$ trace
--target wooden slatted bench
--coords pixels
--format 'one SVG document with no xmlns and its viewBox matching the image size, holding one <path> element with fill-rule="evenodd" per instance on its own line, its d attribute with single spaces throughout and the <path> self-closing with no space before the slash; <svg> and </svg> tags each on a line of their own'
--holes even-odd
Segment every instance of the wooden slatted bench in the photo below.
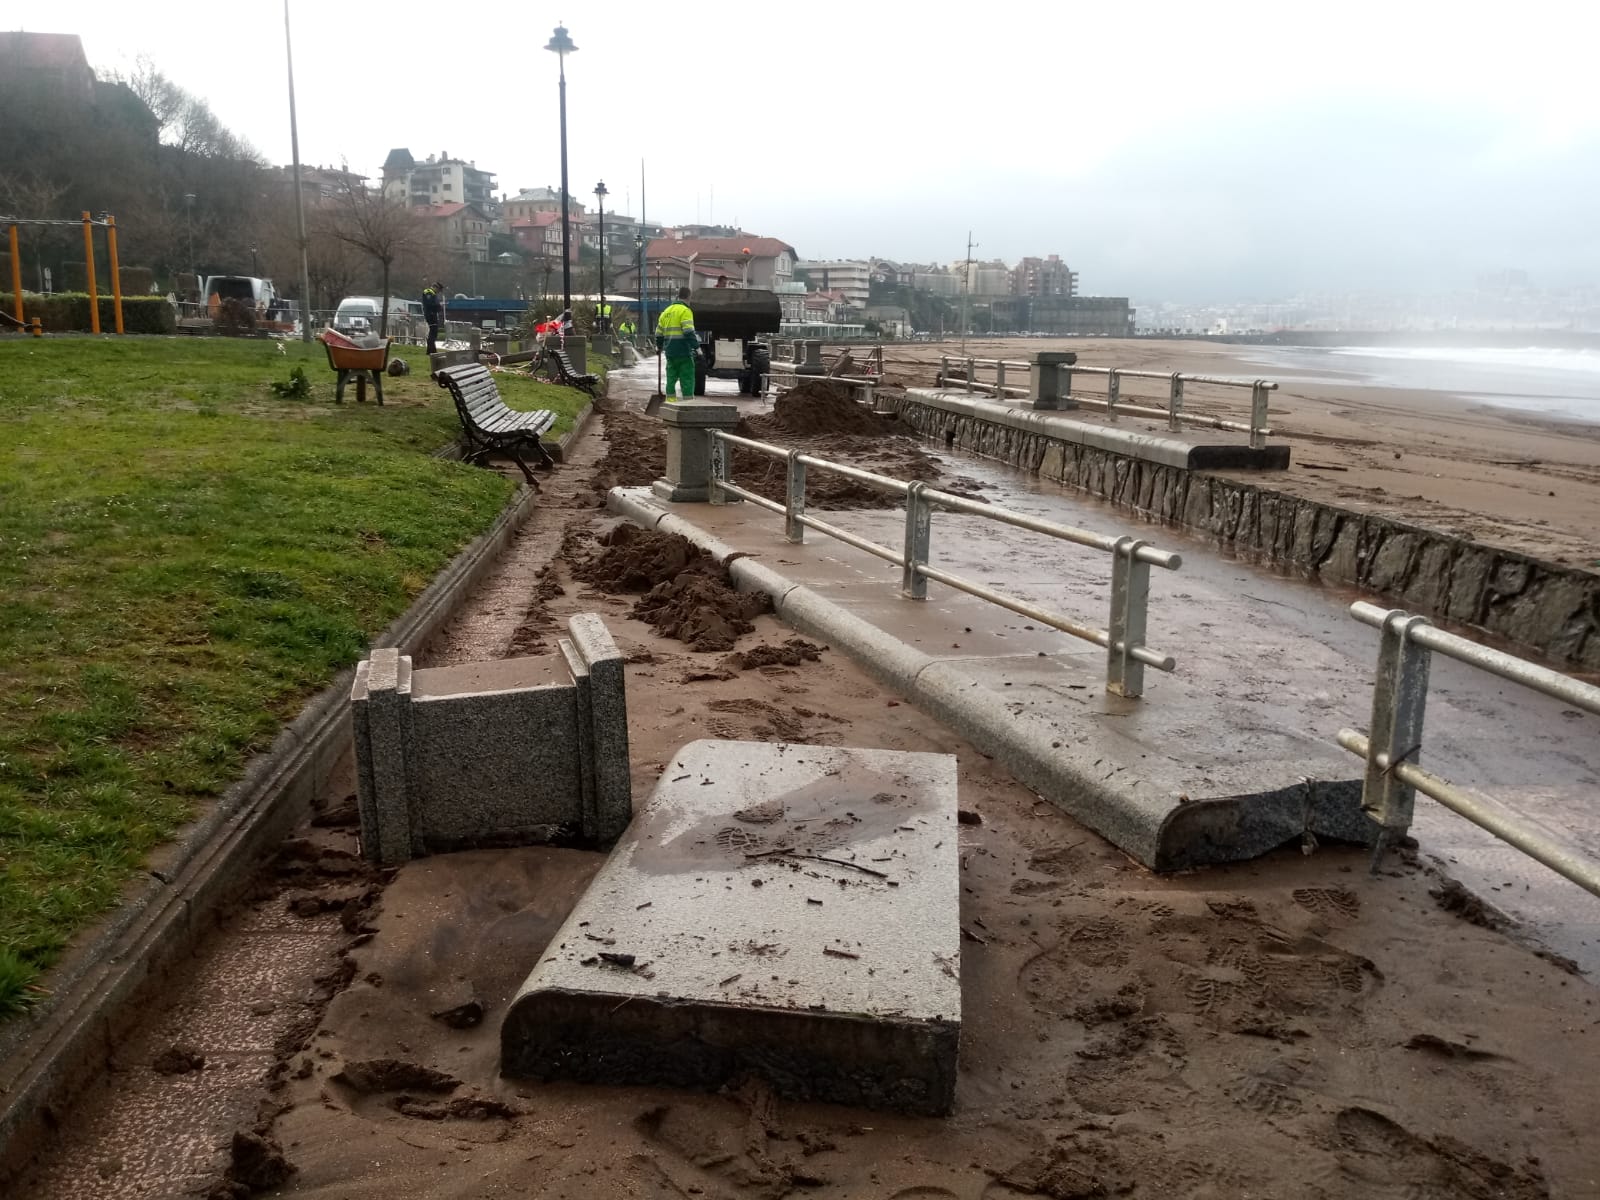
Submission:
<svg viewBox="0 0 1600 1200">
<path fill-rule="evenodd" d="M 545 349 L 545 360 L 547 365 L 553 365 L 555 369 L 556 381 L 583 391 L 592 398 L 597 398 L 597 394 L 600 377 L 595 374 L 578 372 L 566 350 L 548 345 Z"/>
<path fill-rule="evenodd" d="M 463 461 L 483 465 L 491 453 L 504 452 L 516 462 L 530 486 L 537 489 L 538 484 L 521 452 L 524 447 L 532 449 L 540 465 L 548 469 L 555 467 L 553 460 L 539 440 L 555 423 L 556 415 L 549 410 L 519 411 L 509 408 L 501 397 L 492 375 L 486 367 L 475 363 L 442 368 L 434 373 L 434 381 L 451 392 L 468 447 Z"/>
</svg>

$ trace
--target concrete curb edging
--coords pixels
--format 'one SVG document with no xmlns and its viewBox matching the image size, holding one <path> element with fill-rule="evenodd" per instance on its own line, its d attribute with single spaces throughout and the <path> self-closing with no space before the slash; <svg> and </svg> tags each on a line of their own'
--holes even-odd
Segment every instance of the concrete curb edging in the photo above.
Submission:
<svg viewBox="0 0 1600 1200">
<path fill-rule="evenodd" d="M 681 535 L 724 564 L 739 591 L 763 591 L 772 597 L 777 615 L 787 624 L 844 652 L 878 682 L 892 689 L 1002 763 L 1017 779 L 1154 871 L 1166 871 L 1252 858 L 1308 831 L 1343 840 L 1368 842 L 1371 830 L 1359 810 L 1359 781 L 1312 781 L 1261 793 L 1184 801 L 1156 789 L 1128 770 L 1104 779 L 1103 760 L 1036 715 L 1009 711 L 1003 696 L 943 660 L 937 660 L 701 530 L 687 520 L 639 496 L 613 489 L 607 496 L 608 509 L 644 527 Z"/>
<path fill-rule="evenodd" d="M 244 775 L 160 855 L 162 860 L 110 915 L 50 971 L 50 997 L 31 1014 L 0 1027 L 0 1182 L 24 1167 L 46 1135 L 58 1109 L 97 1074 L 130 1023 L 133 1003 L 191 949 L 221 908 L 235 899 L 249 882 L 251 862 L 284 837 L 309 807 L 312 795 L 345 749 L 354 669 L 343 670 L 278 735 L 269 749 L 248 762 Z M 536 508 L 536 494 L 523 486 L 487 530 L 460 552 L 403 613 L 373 640 L 373 648 L 396 647 L 409 651 L 423 645 L 440 629 Z"/>
</svg>

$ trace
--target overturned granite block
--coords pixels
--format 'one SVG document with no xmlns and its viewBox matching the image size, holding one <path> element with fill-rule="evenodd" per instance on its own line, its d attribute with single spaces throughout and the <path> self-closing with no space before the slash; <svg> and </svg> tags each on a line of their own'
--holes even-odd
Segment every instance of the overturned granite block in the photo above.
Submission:
<svg viewBox="0 0 1600 1200">
<path fill-rule="evenodd" d="M 931 1115 L 947 1113 L 953 1105 L 960 1021 L 958 852 L 955 759 L 943 755 L 746 742 L 698 741 L 683 748 L 521 988 L 502 1025 L 502 1073 L 519 1078 L 716 1088 L 747 1072 L 763 1077 L 779 1095 Z"/>
<path fill-rule="evenodd" d="M 390 866 L 420 855 L 473 847 L 528 844 L 563 839 L 614 841 L 630 820 L 632 802 L 623 659 L 598 616 L 577 615 L 568 622 L 572 637 L 561 641 L 561 654 L 413 669 L 411 659 L 392 649 L 378 650 L 358 667 L 352 698 L 362 852 L 369 860 Z"/>
</svg>

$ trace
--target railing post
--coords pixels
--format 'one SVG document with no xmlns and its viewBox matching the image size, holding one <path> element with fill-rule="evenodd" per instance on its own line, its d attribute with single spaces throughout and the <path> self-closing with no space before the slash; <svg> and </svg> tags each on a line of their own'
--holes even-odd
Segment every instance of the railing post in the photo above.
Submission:
<svg viewBox="0 0 1600 1200">
<path fill-rule="evenodd" d="M 1004 360 L 997 360 L 996 367 L 995 397 L 1002 400 L 1005 398 L 1005 385 L 1006 365 Z"/>
<path fill-rule="evenodd" d="M 803 543 L 805 527 L 801 519 L 805 511 L 806 467 L 799 450 L 790 450 L 787 457 L 787 479 L 785 517 L 785 539 L 791 543 Z"/>
<path fill-rule="evenodd" d="M 1174 372 L 1171 377 L 1168 411 L 1168 429 L 1176 432 L 1180 427 L 1180 416 L 1183 405 L 1183 379 L 1180 373 Z"/>
<path fill-rule="evenodd" d="M 710 467 L 708 479 L 708 499 L 712 505 L 722 505 L 726 503 L 726 495 L 721 485 L 730 479 L 729 448 L 718 430 L 711 430 L 710 435 Z"/>
<path fill-rule="evenodd" d="M 1266 444 L 1266 430 L 1268 419 L 1268 392 L 1267 381 L 1258 379 L 1253 383 L 1251 397 L 1250 444 L 1251 448 L 1264 448 Z"/>
<path fill-rule="evenodd" d="M 917 600 L 925 600 L 927 593 L 927 580 L 917 568 L 929 562 L 932 507 L 921 498 L 926 485 L 919 481 L 910 484 L 906 496 L 906 512 L 903 559 L 902 596 Z"/>
<path fill-rule="evenodd" d="M 1373 858 L 1373 870 L 1377 868 L 1387 843 L 1405 834 L 1413 820 L 1415 790 L 1394 775 L 1392 768 L 1402 761 L 1417 763 L 1420 756 L 1432 651 L 1410 640 L 1410 633 L 1415 627 L 1431 625 L 1427 618 L 1395 610 L 1386 617 L 1382 628 L 1369 731 L 1369 748 L 1361 807 L 1380 827 Z"/>
<path fill-rule="evenodd" d="M 1129 535 L 1118 539 L 1113 548 L 1113 567 L 1107 660 L 1106 691 L 1128 698 L 1138 698 L 1143 691 L 1144 665 L 1131 654 L 1133 648 L 1143 646 L 1146 635 L 1150 573 L 1150 565 L 1137 559 L 1137 551 L 1148 543 Z"/>
<path fill-rule="evenodd" d="M 1106 412 L 1108 421 L 1115 422 L 1117 418 L 1116 413 L 1116 407 L 1120 398 L 1120 377 L 1117 369 L 1112 368 L 1108 371 L 1107 382 L 1107 407 Z"/>
</svg>

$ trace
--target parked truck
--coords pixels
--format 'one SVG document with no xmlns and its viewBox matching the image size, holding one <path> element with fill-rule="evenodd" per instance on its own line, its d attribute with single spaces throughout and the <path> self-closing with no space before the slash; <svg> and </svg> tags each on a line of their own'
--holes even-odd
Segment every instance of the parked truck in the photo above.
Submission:
<svg viewBox="0 0 1600 1200">
<path fill-rule="evenodd" d="M 707 378 L 737 379 L 741 394 L 758 395 L 770 367 L 770 349 L 760 337 L 777 333 L 781 324 L 781 307 L 775 292 L 753 289 L 720 287 L 694 289 L 689 302 L 702 346 L 696 359 L 695 395 L 705 395 Z"/>
</svg>

